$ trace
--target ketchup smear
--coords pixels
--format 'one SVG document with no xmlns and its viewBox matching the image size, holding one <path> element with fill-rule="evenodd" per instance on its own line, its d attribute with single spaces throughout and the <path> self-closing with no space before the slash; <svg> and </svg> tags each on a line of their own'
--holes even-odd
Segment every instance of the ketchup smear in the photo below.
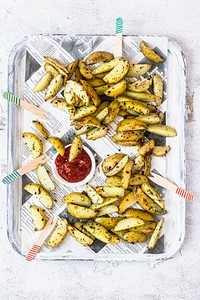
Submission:
<svg viewBox="0 0 200 300">
<path fill-rule="evenodd" d="M 83 180 L 87 177 L 91 170 L 92 166 L 92 162 L 89 156 L 85 150 L 83 148 L 81 153 L 77 156 L 70 162 L 68 161 L 69 157 L 69 154 L 71 146 L 70 146 L 65 149 L 65 152 L 64 156 L 58 155 L 55 161 L 56 166 L 58 174 L 64 179 L 68 182 L 75 183 L 75 182 L 79 182 Z"/>
</svg>

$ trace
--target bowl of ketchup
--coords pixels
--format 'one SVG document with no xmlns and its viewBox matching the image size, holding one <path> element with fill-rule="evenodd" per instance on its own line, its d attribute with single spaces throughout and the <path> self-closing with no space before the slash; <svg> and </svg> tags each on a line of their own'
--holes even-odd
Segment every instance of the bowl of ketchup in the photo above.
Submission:
<svg viewBox="0 0 200 300">
<path fill-rule="evenodd" d="M 71 145 L 72 144 L 65 146 L 65 152 L 64 156 L 59 155 L 57 152 L 53 159 L 52 168 L 53 174 L 57 180 L 58 180 L 62 183 L 68 186 L 81 186 L 85 184 L 91 180 L 95 172 L 95 160 L 93 155 L 91 151 L 85 146 L 83 146 L 81 153 L 74 158 L 70 163 L 69 160 L 69 156 Z"/>
</svg>

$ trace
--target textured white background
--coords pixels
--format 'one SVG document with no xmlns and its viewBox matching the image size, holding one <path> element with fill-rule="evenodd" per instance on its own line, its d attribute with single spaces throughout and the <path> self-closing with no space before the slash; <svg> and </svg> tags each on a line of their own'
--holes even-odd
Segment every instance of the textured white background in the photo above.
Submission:
<svg viewBox="0 0 200 300">
<path fill-rule="evenodd" d="M 200 123 L 199 119 L 200 113 L 200 70 L 199 66 L 200 56 L 200 2 L 193 0 L 133 0 L 112 0 L 108 1 L 82 0 L 54 0 L 50 1 L 44 0 L 0 0 L 0 93 L 6 89 L 7 63 L 7 58 L 12 46 L 25 36 L 39 33 L 50 34 L 54 33 L 77 34 L 113 34 L 115 30 L 115 18 L 121 16 L 124 21 L 124 34 L 156 34 L 169 36 L 177 41 L 181 46 L 186 56 L 188 69 L 187 84 L 187 104 L 188 111 L 186 123 L 186 146 L 187 188 L 196 194 L 196 199 L 195 203 L 187 203 L 186 220 L 186 235 L 184 243 L 179 252 L 171 259 L 164 262 L 156 263 L 94 262 L 40 262 L 28 263 L 13 250 L 8 242 L 6 234 L 6 193 L 4 187 L 0 185 L 1 196 L 0 203 L 0 300 L 39 299 L 58 300 L 109 299 L 113 300 L 138 299 L 143 300 L 178 299 L 200 299 L 200 265 L 199 252 L 200 244 L 199 231 L 200 227 L 199 184 Z M 0 102 L 0 176 L 6 175 L 6 113 L 5 102 Z"/>
</svg>

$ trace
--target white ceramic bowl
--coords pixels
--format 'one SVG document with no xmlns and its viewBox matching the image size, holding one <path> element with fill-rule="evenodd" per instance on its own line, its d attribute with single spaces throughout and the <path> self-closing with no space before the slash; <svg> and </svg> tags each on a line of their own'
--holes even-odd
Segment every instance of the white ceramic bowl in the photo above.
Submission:
<svg viewBox="0 0 200 300">
<path fill-rule="evenodd" d="M 91 180 L 95 173 L 96 164 L 95 161 L 94 157 L 91 151 L 85 146 L 83 146 L 83 148 L 87 153 L 89 156 L 91 160 L 92 164 L 91 170 L 87 177 L 83 180 L 78 182 L 69 182 L 64 179 L 58 174 L 57 169 L 55 163 L 55 161 L 57 157 L 59 154 L 57 153 L 54 155 L 52 163 L 52 171 L 55 178 L 61 183 L 67 186 L 74 187 L 76 187 L 84 185 Z M 71 146 L 71 144 L 67 145 L 64 147 L 67 148 Z"/>
</svg>

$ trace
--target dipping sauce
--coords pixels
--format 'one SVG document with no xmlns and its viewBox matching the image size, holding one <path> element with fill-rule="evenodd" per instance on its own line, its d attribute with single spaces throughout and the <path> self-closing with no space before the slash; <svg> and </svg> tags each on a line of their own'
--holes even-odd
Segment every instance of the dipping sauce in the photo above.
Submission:
<svg viewBox="0 0 200 300">
<path fill-rule="evenodd" d="M 69 154 L 71 146 L 70 146 L 65 149 L 65 152 L 64 156 L 58 155 L 55 161 L 57 171 L 60 176 L 65 180 L 72 183 L 79 182 L 85 179 L 89 174 L 91 170 L 92 166 L 92 162 L 89 155 L 87 153 L 84 149 L 81 150 L 83 151 L 70 162 L 68 161 L 69 157 Z"/>
</svg>

